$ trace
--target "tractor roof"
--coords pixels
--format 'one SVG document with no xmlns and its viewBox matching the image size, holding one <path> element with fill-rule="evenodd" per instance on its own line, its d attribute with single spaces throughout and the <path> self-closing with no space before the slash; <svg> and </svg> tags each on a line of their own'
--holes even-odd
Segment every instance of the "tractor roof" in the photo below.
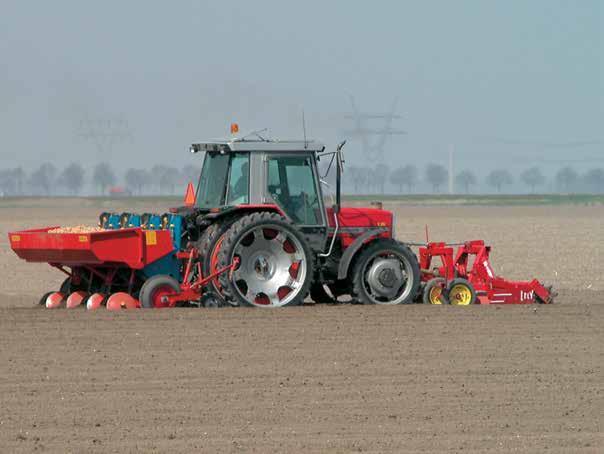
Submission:
<svg viewBox="0 0 604 454">
<path fill-rule="evenodd" d="M 193 143 L 190 148 L 191 153 L 196 153 L 200 151 L 228 152 L 249 151 L 312 151 L 319 152 L 324 151 L 325 147 L 322 143 L 310 140 L 286 140 L 288 141 L 261 139 L 233 138 L 229 139 L 221 139 L 204 141 L 197 143 Z"/>
</svg>

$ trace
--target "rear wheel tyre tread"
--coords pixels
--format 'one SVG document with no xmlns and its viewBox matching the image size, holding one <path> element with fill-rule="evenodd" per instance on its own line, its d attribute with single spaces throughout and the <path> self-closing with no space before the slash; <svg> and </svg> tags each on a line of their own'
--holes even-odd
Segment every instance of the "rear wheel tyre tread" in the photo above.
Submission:
<svg viewBox="0 0 604 454">
<path fill-rule="evenodd" d="M 376 304 L 366 293 L 363 281 L 364 281 L 363 270 L 365 263 L 372 258 L 381 250 L 395 250 L 405 256 L 411 265 L 413 282 L 411 290 L 406 298 L 397 304 L 409 304 L 413 303 L 418 291 L 420 283 L 420 270 L 416 255 L 413 252 L 408 246 L 393 239 L 376 239 L 359 252 L 352 268 L 352 298 L 353 302 L 364 304 Z"/>
<path fill-rule="evenodd" d="M 241 237 L 242 233 L 246 233 L 256 227 L 259 227 L 264 224 L 272 225 L 277 225 L 285 229 L 291 234 L 296 236 L 302 246 L 307 263 L 307 274 L 306 279 L 301 288 L 296 296 L 287 306 L 293 306 L 302 304 L 309 292 L 312 281 L 312 275 L 314 271 L 314 263 L 313 256 L 307 242 L 304 238 L 300 231 L 282 216 L 278 214 L 270 212 L 255 212 L 244 216 L 231 224 L 224 237 L 218 257 L 218 266 L 222 268 L 230 265 L 230 257 L 233 249 Z M 221 274 L 219 277 L 222 295 L 227 303 L 234 305 L 241 305 L 257 307 L 240 297 L 231 280 L 231 273 L 228 271 Z"/>
<path fill-rule="evenodd" d="M 217 242 L 229 228 L 233 222 L 232 218 L 223 219 L 212 224 L 206 228 L 199 239 L 195 244 L 195 246 L 199 252 L 201 259 L 202 271 L 204 276 L 209 276 L 212 272 L 212 258 Z M 216 288 L 215 282 L 211 281 L 207 284 L 207 288 L 211 291 L 215 293 L 216 297 L 224 304 L 224 299 L 219 288 Z"/>
</svg>

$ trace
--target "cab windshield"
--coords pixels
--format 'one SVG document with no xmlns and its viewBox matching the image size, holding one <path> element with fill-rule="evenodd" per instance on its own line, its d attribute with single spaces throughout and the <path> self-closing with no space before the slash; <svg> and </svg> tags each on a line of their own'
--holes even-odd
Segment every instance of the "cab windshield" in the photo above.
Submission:
<svg viewBox="0 0 604 454">
<path fill-rule="evenodd" d="M 212 208 L 227 205 L 236 205 L 249 203 L 249 153 L 229 153 L 225 154 L 215 153 L 206 153 L 198 187 L 197 203 L 200 208 Z"/>
</svg>

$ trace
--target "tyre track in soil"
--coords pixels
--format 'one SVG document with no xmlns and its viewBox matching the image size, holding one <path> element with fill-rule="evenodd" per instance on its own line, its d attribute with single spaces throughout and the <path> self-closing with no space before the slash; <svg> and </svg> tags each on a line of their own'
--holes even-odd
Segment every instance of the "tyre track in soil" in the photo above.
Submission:
<svg viewBox="0 0 604 454">
<path fill-rule="evenodd" d="M 555 304 L 511 307 L 357 306 L 309 306 L 270 311 L 248 309 L 137 311 L 117 313 L 43 310 L 22 301 L 11 301 L 22 308 L 0 309 L 0 447 L 6 452 L 292 452 L 603 452 L 602 414 L 604 406 L 604 338 L 604 292 L 563 291 Z M 10 304 L 2 297 L 2 308 Z"/>
</svg>

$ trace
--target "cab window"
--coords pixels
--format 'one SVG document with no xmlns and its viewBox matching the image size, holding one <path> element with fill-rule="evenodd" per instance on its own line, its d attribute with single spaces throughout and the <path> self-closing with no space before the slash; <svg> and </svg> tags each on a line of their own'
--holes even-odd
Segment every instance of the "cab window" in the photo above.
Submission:
<svg viewBox="0 0 604 454">
<path fill-rule="evenodd" d="M 321 223 L 320 204 L 317 192 L 315 179 L 310 158 L 306 157 L 291 157 L 281 156 L 268 159 L 268 190 L 272 197 L 295 223 L 306 225 L 317 225 Z"/>
<path fill-rule="evenodd" d="M 231 164 L 229 180 L 229 185 L 227 197 L 227 205 L 236 205 L 249 203 L 249 154 L 234 154 L 231 159 Z"/>
<path fill-rule="evenodd" d="M 202 208 L 210 208 L 231 205 L 245 204 L 249 203 L 249 153 L 228 153 L 224 154 L 216 153 L 208 153 L 205 157 L 198 187 L 198 206 Z"/>
<path fill-rule="evenodd" d="M 229 156 L 225 154 L 211 153 L 206 153 L 198 187 L 197 203 L 199 207 L 206 208 L 217 207 L 223 205 L 225 191 L 227 179 L 229 162 Z"/>
</svg>

